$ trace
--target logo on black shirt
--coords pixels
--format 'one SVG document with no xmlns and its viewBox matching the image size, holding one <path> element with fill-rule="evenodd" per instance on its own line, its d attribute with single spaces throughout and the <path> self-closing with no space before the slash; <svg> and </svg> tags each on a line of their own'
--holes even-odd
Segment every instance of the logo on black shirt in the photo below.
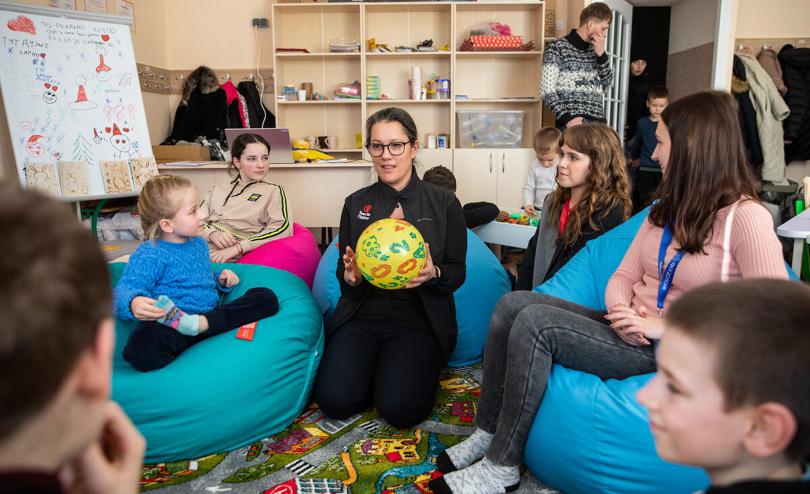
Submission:
<svg viewBox="0 0 810 494">
<path fill-rule="evenodd" d="M 253 194 L 251 194 L 247 200 L 251 202 L 257 202 L 258 200 L 261 196 L 261 194 L 255 193 Z"/>
<path fill-rule="evenodd" d="M 372 210 L 372 205 L 370 204 L 366 204 L 359 212 L 357 217 L 361 220 L 369 220 L 370 218 L 370 214 Z"/>
</svg>

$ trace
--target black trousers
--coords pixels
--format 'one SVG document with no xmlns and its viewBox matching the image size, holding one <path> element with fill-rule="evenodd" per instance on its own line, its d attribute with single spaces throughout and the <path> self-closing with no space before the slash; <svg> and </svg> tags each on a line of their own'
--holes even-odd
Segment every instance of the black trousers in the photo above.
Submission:
<svg viewBox="0 0 810 494">
<path fill-rule="evenodd" d="M 211 337 L 271 316 L 278 312 L 279 307 L 277 298 L 273 291 L 267 288 L 250 288 L 244 295 L 205 314 L 209 324 L 208 330 L 196 336 L 187 336 L 170 327 L 154 321 L 144 321 L 139 324 L 129 337 L 123 351 L 123 358 L 137 370 L 144 372 L 164 367 L 193 345 Z"/>
<path fill-rule="evenodd" d="M 663 175 L 661 171 L 647 170 L 638 168 L 628 167 L 633 187 L 633 194 L 632 198 L 633 204 L 633 213 L 635 214 L 651 204 L 658 186 L 661 183 Z"/>
<path fill-rule="evenodd" d="M 403 428 L 411 427 L 423 421 L 429 416 L 435 402 L 435 390 L 442 365 L 442 357 L 433 331 L 428 327 L 415 328 L 388 321 L 384 323 L 354 319 L 339 328 L 329 341 L 322 358 L 315 386 L 315 399 L 325 414 L 331 418 L 344 419 L 363 411 L 373 404 L 384 419 L 394 427 Z"/>
</svg>

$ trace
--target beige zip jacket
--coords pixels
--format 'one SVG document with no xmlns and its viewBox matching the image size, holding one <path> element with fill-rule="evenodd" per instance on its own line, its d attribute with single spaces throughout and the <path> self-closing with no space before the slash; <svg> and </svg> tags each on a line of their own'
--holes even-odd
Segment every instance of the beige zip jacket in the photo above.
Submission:
<svg viewBox="0 0 810 494">
<path fill-rule="evenodd" d="M 283 188 L 279 185 L 264 181 L 243 182 L 239 176 L 229 183 L 216 186 L 207 193 L 200 207 L 205 219 L 204 239 L 210 244 L 210 234 L 216 231 L 228 232 L 238 239 L 243 252 L 246 253 L 264 244 L 277 239 L 291 236 L 293 232 L 293 224 Z"/>
</svg>

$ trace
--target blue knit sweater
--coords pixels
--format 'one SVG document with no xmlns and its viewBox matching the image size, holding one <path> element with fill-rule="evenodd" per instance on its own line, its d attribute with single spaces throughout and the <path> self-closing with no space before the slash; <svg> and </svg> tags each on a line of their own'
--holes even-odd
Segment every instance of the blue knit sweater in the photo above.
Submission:
<svg viewBox="0 0 810 494">
<path fill-rule="evenodd" d="M 212 273 L 207 243 L 201 238 L 195 237 L 181 244 L 159 240 L 145 242 L 133 253 L 123 274 L 115 288 L 114 293 L 115 315 L 122 319 L 129 320 L 135 319 L 130 308 L 131 300 L 137 296 L 144 296 L 155 299 L 160 295 L 166 295 L 182 310 L 191 314 L 203 314 L 213 309 L 217 304 L 219 296 L 217 289 L 224 292 L 230 291 L 217 283 L 219 272 Z"/>
</svg>

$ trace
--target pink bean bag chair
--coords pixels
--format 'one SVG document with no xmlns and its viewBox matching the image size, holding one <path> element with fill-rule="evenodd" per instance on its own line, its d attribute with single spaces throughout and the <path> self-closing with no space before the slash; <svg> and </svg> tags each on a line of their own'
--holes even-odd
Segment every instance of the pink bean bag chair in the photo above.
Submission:
<svg viewBox="0 0 810 494">
<path fill-rule="evenodd" d="M 311 288 L 321 255 L 313 234 L 305 227 L 294 222 L 292 236 L 272 241 L 253 250 L 244 255 L 237 263 L 262 265 L 287 271 L 301 278 Z"/>
</svg>

